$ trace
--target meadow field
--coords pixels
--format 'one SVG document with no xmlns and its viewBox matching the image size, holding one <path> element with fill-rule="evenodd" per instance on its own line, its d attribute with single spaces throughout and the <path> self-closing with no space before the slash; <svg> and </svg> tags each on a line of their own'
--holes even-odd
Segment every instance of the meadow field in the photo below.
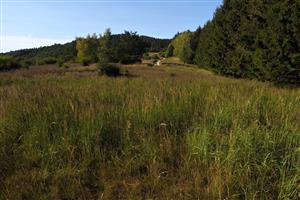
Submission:
<svg viewBox="0 0 300 200">
<path fill-rule="evenodd" d="M 122 68 L 129 75 L 113 78 L 98 75 L 96 68 L 72 68 L 65 70 L 57 70 L 50 66 L 43 71 L 30 71 L 24 70 L 0 73 L 0 199 L 66 199 L 225 199 L 300 199 L 300 90 L 296 88 L 282 88 L 269 83 L 247 80 L 233 79 L 214 75 L 207 71 L 190 67 L 182 67 L 167 65 L 156 67 L 129 65 Z"/>
</svg>

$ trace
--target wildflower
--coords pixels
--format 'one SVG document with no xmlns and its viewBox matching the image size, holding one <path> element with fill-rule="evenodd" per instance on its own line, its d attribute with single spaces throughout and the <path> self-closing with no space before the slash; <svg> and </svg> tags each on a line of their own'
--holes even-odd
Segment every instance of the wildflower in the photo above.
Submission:
<svg viewBox="0 0 300 200">
<path fill-rule="evenodd" d="M 162 127 L 166 127 L 168 125 L 165 123 L 161 123 L 160 126 Z"/>
</svg>

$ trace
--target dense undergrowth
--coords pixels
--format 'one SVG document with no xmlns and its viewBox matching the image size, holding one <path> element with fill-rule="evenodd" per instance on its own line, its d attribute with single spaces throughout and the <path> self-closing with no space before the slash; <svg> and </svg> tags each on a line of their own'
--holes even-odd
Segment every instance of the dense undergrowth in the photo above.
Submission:
<svg viewBox="0 0 300 200">
<path fill-rule="evenodd" d="M 296 89 L 282 89 L 266 84 L 253 81 L 222 79 L 203 80 L 199 79 L 178 79 L 173 77 L 145 78 L 121 78 L 93 77 L 77 78 L 70 76 L 53 77 L 49 75 L 30 79 L 18 77 L 1 78 L 0 89 L 0 199 L 190 199 L 299 199 L 300 163 L 300 91 Z"/>
</svg>

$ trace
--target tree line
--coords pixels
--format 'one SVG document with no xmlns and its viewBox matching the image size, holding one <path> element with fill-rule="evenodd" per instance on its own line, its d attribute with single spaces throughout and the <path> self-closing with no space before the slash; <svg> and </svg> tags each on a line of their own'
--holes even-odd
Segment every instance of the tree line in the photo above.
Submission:
<svg viewBox="0 0 300 200">
<path fill-rule="evenodd" d="M 202 29 L 200 28 L 195 32 L 185 32 L 176 36 L 169 46 L 166 52 L 167 56 L 175 55 L 187 62 L 192 62 L 202 67 L 208 67 L 218 73 L 237 77 L 273 81 L 280 83 L 300 84 L 300 1 L 290 0 L 224 0 L 223 5 L 217 9 L 212 20 L 207 23 Z"/>
<path fill-rule="evenodd" d="M 85 65 L 91 63 L 97 62 L 106 63 L 112 62 L 113 63 L 118 63 L 127 64 L 136 62 L 141 60 L 142 57 L 145 52 L 154 51 L 159 52 L 166 48 L 171 41 L 167 39 L 161 39 L 153 38 L 145 36 L 139 36 L 136 32 L 132 32 L 126 31 L 122 34 L 117 34 L 113 35 L 110 29 L 107 29 L 103 35 L 95 35 L 97 34 L 89 35 L 84 38 L 82 37 L 76 38 L 76 45 L 77 57 L 78 61 Z"/>
<path fill-rule="evenodd" d="M 86 38 L 80 37 L 73 41 L 65 44 L 56 44 L 51 46 L 45 47 L 18 50 L 0 54 L 0 70 L 5 70 L 14 69 L 22 67 L 28 67 L 32 65 L 54 64 L 56 63 L 61 66 L 66 62 L 81 62 L 85 64 L 92 62 L 98 62 L 99 58 L 102 59 L 101 53 L 103 53 L 103 42 L 105 37 L 108 40 L 107 45 L 107 52 L 109 55 L 109 61 L 114 62 L 129 63 L 138 61 L 143 53 L 144 52 L 154 51 L 157 52 L 161 51 L 167 47 L 171 40 L 167 39 L 161 39 L 145 36 L 141 36 L 134 32 L 125 31 L 123 34 L 112 35 L 110 30 L 101 36 L 95 35 L 97 34 L 89 35 Z"/>
<path fill-rule="evenodd" d="M 194 60 L 196 49 L 198 46 L 198 41 L 202 30 L 200 26 L 194 33 L 189 30 L 181 33 L 177 33 L 166 49 L 165 56 L 168 57 L 174 56 L 179 58 L 186 63 L 194 63 Z"/>
<path fill-rule="evenodd" d="M 146 42 L 135 32 L 130 32 L 126 31 L 122 34 L 112 35 L 110 29 L 107 29 L 103 35 L 98 36 L 95 34 L 89 35 L 85 38 L 76 38 L 76 45 L 77 55 L 78 61 L 85 65 L 96 62 L 107 63 L 111 62 L 116 63 L 121 63 L 125 64 L 132 63 L 136 62 L 140 60 L 143 54 L 150 45 Z"/>
<path fill-rule="evenodd" d="M 59 62 L 64 62 L 69 61 L 76 58 L 76 45 L 75 41 L 74 41 L 64 44 L 55 44 L 51 46 L 36 48 L 28 49 L 24 49 L 15 51 L 7 52 L 9 53 L 0 54 L 0 56 L 8 56 L 12 57 L 17 61 L 21 63 L 26 63 L 29 65 L 53 64 Z"/>
</svg>

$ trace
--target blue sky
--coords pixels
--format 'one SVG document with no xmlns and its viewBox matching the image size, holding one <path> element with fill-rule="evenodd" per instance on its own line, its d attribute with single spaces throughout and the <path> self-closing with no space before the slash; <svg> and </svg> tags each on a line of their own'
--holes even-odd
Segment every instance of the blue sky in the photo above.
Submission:
<svg viewBox="0 0 300 200">
<path fill-rule="evenodd" d="M 216 8 L 221 5 L 222 0 L 123 0 L 86 0 L 2 0 L 2 18 L 1 22 L 2 30 L 2 52 L 19 49 L 49 45 L 56 43 L 64 43 L 72 40 L 77 36 L 85 36 L 89 33 L 102 33 L 106 28 L 110 27 L 113 33 L 120 33 L 126 30 L 136 31 L 141 35 L 146 35 L 161 38 L 171 38 L 178 32 L 188 30 L 194 30 L 200 25 L 204 25 L 206 21 L 212 18 Z"/>
</svg>

